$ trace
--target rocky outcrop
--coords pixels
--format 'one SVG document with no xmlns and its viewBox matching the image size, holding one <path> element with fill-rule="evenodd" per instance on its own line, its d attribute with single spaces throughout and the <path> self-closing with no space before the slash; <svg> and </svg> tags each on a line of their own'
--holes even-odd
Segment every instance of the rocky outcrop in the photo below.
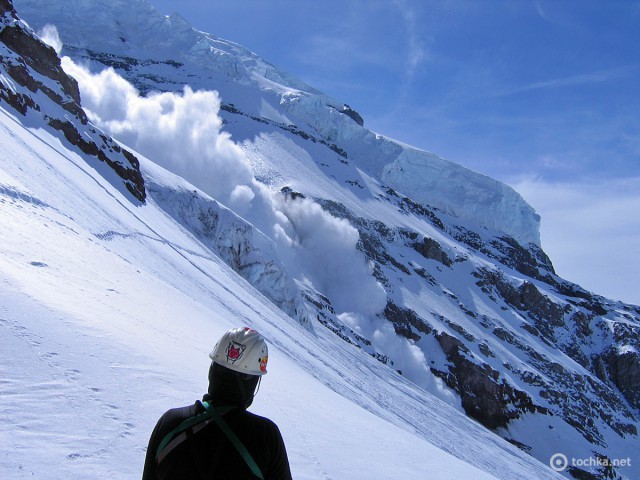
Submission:
<svg viewBox="0 0 640 480">
<path fill-rule="evenodd" d="M 453 263 L 441 246 L 436 240 L 425 236 L 421 241 L 417 241 L 411 245 L 412 247 L 425 258 L 435 260 L 444 265 L 450 267 Z"/>
<path fill-rule="evenodd" d="M 110 167 L 120 178 L 124 187 L 137 201 L 144 202 L 146 197 L 143 177 L 140 172 L 138 159 L 130 152 L 120 147 L 113 139 L 89 124 L 86 113 L 82 110 L 80 95 L 77 82 L 65 73 L 54 49 L 44 43 L 24 24 L 20 21 L 11 2 L 4 0 L 0 4 L 0 15 L 2 26 L 0 33 L 0 65 L 7 75 L 14 83 L 0 82 L 0 99 L 20 114 L 26 116 L 29 111 L 37 112 L 42 122 L 51 129 L 61 133 L 67 141 L 85 155 L 97 159 Z M 45 108 L 42 102 L 50 102 Z"/>
<path fill-rule="evenodd" d="M 433 373 L 443 379 L 449 387 L 459 393 L 465 412 L 488 428 L 495 429 L 507 427 L 509 421 L 519 418 L 523 413 L 548 413 L 546 408 L 536 405 L 530 396 L 523 391 L 516 389 L 501 377 L 500 373 L 487 364 L 480 364 L 470 360 L 470 350 L 458 339 L 441 331 L 436 337 L 447 359 L 452 365 L 448 372 L 443 372 L 432 368 Z"/>
<path fill-rule="evenodd" d="M 396 333 L 406 338 L 416 341 L 420 339 L 422 334 L 428 335 L 432 333 L 433 329 L 418 316 L 415 311 L 410 309 L 401 307 L 390 301 L 386 305 L 384 312 L 384 316 L 393 324 Z"/>
<path fill-rule="evenodd" d="M 349 105 L 345 104 L 344 104 L 341 110 L 340 109 L 341 113 L 345 114 L 359 125 L 364 127 L 364 121 L 360 114 L 356 111 L 352 109 Z"/>
<path fill-rule="evenodd" d="M 17 54 L 24 61 L 24 65 L 11 65 L 13 73 L 12 77 L 22 85 L 27 86 L 33 93 L 39 88 L 53 100 L 74 115 L 79 116 L 86 122 L 86 118 L 80 108 L 80 95 L 77 82 L 63 71 L 58 56 L 53 48 L 45 44 L 36 37 L 18 21 L 4 26 L 0 33 L 0 41 Z M 36 81 L 28 71 L 27 67 L 44 76 L 56 82 L 59 86 L 60 93 Z M 4 14 L 14 15 L 16 11 L 5 10 Z"/>
<path fill-rule="evenodd" d="M 640 410 L 640 355 L 635 348 L 629 347 L 623 347 L 618 349 L 611 349 L 603 355 L 609 377 L 613 383 L 621 392 L 633 408 Z"/>
<path fill-rule="evenodd" d="M 422 211 L 391 191 L 386 198 L 403 211 L 408 211 L 429 223 L 438 232 L 456 232 L 455 238 L 470 250 L 446 248 L 431 235 L 405 228 L 394 228 L 377 221 L 356 216 L 343 205 L 330 200 L 318 200 L 320 204 L 334 216 L 347 219 L 359 232 L 361 249 L 374 264 L 374 273 L 388 293 L 388 301 L 382 315 L 393 324 L 396 333 L 417 344 L 433 346 L 425 353 L 431 360 L 431 372 L 459 395 L 462 407 L 469 416 L 496 432 L 508 432 L 510 424 L 529 415 L 549 418 L 549 425 L 561 419 L 599 452 L 607 452 L 606 431 L 613 431 L 621 437 L 637 436 L 637 419 L 633 410 L 638 404 L 639 345 L 630 339 L 640 338 L 637 324 L 638 312 L 631 306 L 610 306 L 609 302 L 557 277 L 547 256 L 532 243 L 526 249 L 509 237 L 485 237 L 469 230 L 447 226 L 429 210 Z M 501 314 L 484 315 L 463 300 L 463 291 L 441 285 L 457 270 L 469 268 L 469 259 L 476 252 L 495 263 L 473 269 L 477 297 L 484 296 Z M 395 291 L 417 283 L 417 291 L 442 289 L 437 301 L 446 298 L 469 322 L 443 314 L 436 307 L 427 310 L 409 307 Z M 529 452 L 528 439 L 506 433 L 505 438 Z M 571 474 L 577 478 L 606 478 L 574 467 Z M 559 363 L 556 359 L 559 352 L 572 361 Z M 604 319 L 615 310 L 618 320 Z M 622 349 L 610 345 L 630 345 Z"/>
<path fill-rule="evenodd" d="M 474 250 L 503 265 L 532 278 L 548 282 L 555 282 L 555 272 L 551 261 L 541 248 L 535 244 L 529 243 L 526 249 L 512 237 L 505 235 L 486 240 L 478 234 L 458 224 L 447 230 L 452 237 L 470 247 Z"/>
</svg>

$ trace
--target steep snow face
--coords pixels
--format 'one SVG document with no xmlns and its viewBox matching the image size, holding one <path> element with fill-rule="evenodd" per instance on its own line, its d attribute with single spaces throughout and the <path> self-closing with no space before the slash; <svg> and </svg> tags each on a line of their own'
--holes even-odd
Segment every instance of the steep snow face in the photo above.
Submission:
<svg viewBox="0 0 640 480">
<path fill-rule="evenodd" d="M 436 207 L 467 222 L 481 226 L 493 231 L 501 231 L 515 238 L 524 245 L 531 243 L 540 245 L 539 229 L 539 217 L 531 207 L 510 187 L 491 178 L 477 174 L 434 155 L 428 154 L 422 151 L 406 148 L 393 162 L 385 165 L 381 177 L 384 182 L 418 202 Z"/>
<path fill-rule="evenodd" d="M 43 2 L 36 0 L 16 0 L 17 11 L 38 31 L 48 24 L 56 24 L 65 47 L 62 53 L 93 63 L 95 69 L 111 65 L 144 92 L 155 90 L 182 90 L 183 85 L 219 91 L 223 104 L 252 117 L 266 119 L 285 125 L 294 124 L 306 134 L 319 137 L 336 146 L 364 170 L 416 201 L 438 207 L 446 212 L 490 230 L 511 236 L 524 245 L 531 244 L 539 245 L 539 219 L 531 207 L 511 188 L 434 155 L 419 151 L 372 133 L 343 112 L 342 103 L 323 94 L 280 70 L 241 46 L 195 30 L 178 15 L 162 16 L 146 1 L 71 0 Z"/>
<path fill-rule="evenodd" d="M 224 260 L 228 265 L 277 306 L 308 329 L 312 330 L 311 313 L 303 301 L 302 294 L 278 256 L 274 242 L 252 225 L 204 193 L 195 189 L 191 184 L 146 160 L 142 163 L 142 170 L 146 180 L 148 194 L 153 201 L 212 251 Z"/>
<path fill-rule="evenodd" d="M 234 79 L 254 83 L 257 79 L 268 82 L 284 91 L 295 89 L 315 93 L 316 91 L 302 82 L 282 72 L 247 49 L 236 44 L 196 30 L 177 13 L 167 16 L 161 14 L 146 0 L 68 0 L 43 4 L 37 0 L 23 0 L 13 3 L 21 18 L 27 19 L 33 28 L 40 29 L 47 23 L 54 24 L 63 35 L 63 43 L 71 47 L 86 49 L 101 53 L 115 54 L 140 60 L 169 61 L 181 61 Z"/>
</svg>

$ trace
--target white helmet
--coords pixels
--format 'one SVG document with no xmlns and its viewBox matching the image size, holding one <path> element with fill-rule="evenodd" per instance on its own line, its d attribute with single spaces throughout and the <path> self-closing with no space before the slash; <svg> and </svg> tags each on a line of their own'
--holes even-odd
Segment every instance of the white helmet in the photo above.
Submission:
<svg viewBox="0 0 640 480">
<path fill-rule="evenodd" d="M 265 375 L 267 372 L 268 350 L 266 342 L 262 335 L 256 331 L 247 327 L 242 328 L 236 328 L 229 331 L 222 336 L 215 346 L 213 350 L 209 355 L 213 362 L 237 372 L 253 375 Z"/>
</svg>

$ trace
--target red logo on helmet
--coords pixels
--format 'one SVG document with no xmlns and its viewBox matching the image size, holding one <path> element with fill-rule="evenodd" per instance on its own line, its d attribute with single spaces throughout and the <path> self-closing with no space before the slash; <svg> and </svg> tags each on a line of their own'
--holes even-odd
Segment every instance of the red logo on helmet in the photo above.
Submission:
<svg viewBox="0 0 640 480">
<path fill-rule="evenodd" d="M 229 343 L 229 344 L 225 351 L 228 362 L 234 363 L 241 358 L 245 350 L 246 346 L 233 341 Z"/>
<path fill-rule="evenodd" d="M 261 372 L 265 372 L 266 373 L 267 366 L 268 356 L 265 355 L 264 357 L 260 358 L 259 359 L 259 367 Z"/>
</svg>

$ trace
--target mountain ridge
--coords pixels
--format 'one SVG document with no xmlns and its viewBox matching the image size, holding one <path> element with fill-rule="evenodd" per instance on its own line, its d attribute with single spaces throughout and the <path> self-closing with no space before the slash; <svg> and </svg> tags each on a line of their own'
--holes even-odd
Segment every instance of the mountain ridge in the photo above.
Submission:
<svg viewBox="0 0 640 480">
<path fill-rule="evenodd" d="M 64 45 L 62 53 L 88 62 L 97 61 L 124 73 L 142 93 L 180 89 L 182 84 L 188 84 L 193 88 L 217 89 L 226 103 L 251 116 L 270 119 L 269 112 L 284 111 L 276 120 L 296 125 L 299 129 L 346 150 L 343 142 L 355 142 L 370 147 L 361 152 L 349 152 L 354 161 L 398 190 L 409 187 L 405 182 L 396 184 L 397 176 L 391 174 L 408 166 L 404 156 L 396 158 L 403 150 L 400 144 L 388 140 L 363 128 L 348 115 L 344 105 L 286 74 L 246 49 L 235 44 L 189 28 L 182 18 L 161 16 L 148 1 L 120 2 L 73 0 L 62 7 L 51 3 L 44 7 L 29 0 L 19 0 L 16 4 L 34 22 L 39 18 L 59 18 L 59 29 Z M 539 219 L 531 207 L 512 189 L 494 180 L 487 184 L 488 178 L 432 154 L 412 149 L 412 156 L 431 169 L 429 187 L 434 192 L 414 186 L 406 195 L 415 196 L 466 220 L 474 219 L 484 226 L 501 230 L 525 244 L 530 242 L 539 245 Z M 439 177 L 457 176 L 457 183 L 464 193 L 460 198 L 440 189 Z M 468 212 L 478 194 L 483 199 L 485 210 Z M 187 65 L 198 68 L 203 74 L 195 77 L 189 74 Z M 152 73 L 144 71 L 150 61 L 158 68 Z M 255 85 L 262 91 L 262 98 L 256 98 Z M 35 27 L 42 28 L 47 20 L 39 20 Z M 391 169 L 387 178 L 383 173 L 385 166 Z M 127 40 L 124 30 L 133 33 Z M 76 25 L 70 32 L 65 25 Z M 225 91 L 232 81 L 234 87 Z M 100 14 L 90 13 L 97 8 Z M 497 192 L 493 187 L 499 184 Z"/>
</svg>

